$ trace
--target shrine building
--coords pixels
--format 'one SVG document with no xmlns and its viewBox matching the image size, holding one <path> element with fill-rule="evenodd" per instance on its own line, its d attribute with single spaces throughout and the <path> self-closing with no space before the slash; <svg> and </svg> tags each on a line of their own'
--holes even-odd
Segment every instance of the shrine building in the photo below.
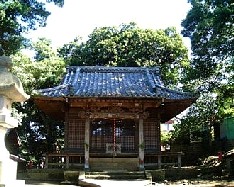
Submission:
<svg viewBox="0 0 234 187">
<path fill-rule="evenodd" d="M 149 68 L 143 67 L 111 67 L 89 66 L 69 66 L 61 83 L 56 87 L 38 90 L 38 93 L 32 97 L 39 109 L 55 119 L 63 120 L 65 126 L 64 149 L 60 152 L 47 154 L 46 167 L 53 166 L 53 157 L 63 158 L 62 163 L 65 168 L 82 167 L 88 170 L 112 169 L 143 170 L 148 166 L 161 165 L 160 123 L 167 121 L 179 114 L 192 104 L 197 98 L 194 94 L 177 91 L 167 88 L 161 80 L 160 72 L 158 67 Z M 181 158 L 179 154 L 178 159 L 179 167 L 181 164 Z"/>
</svg>

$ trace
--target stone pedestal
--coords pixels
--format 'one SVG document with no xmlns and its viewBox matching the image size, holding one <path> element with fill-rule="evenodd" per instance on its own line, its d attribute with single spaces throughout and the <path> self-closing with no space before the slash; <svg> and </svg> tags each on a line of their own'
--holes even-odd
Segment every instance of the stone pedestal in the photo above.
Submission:
<svg viewBox="0 0 234 187">
<path fill-rule="evenodd" d="M 24 92 L 21 84 L 18 78 L 13 75 L 8 71 L 11 66 L 11 62 L 10 57 L 0 56 L 0 151 L 0 187 L 4 186 L 5 187 L 11 187 L 15 186 L 19 187 L 24 186 L 25 182 L 23 181 L 16 180 L 17 170 L 17 161 L 14 160 L 8 151 L 5 146 L 5 134 L 9 128 L 13 128 L 18 126 L 18 121 L 11 116 L 11 107 L 13 102 L 21 102 L 25 101 L 28 97 Z M 13 157 L 16 158 L 18 157 Z"/>
</svg>

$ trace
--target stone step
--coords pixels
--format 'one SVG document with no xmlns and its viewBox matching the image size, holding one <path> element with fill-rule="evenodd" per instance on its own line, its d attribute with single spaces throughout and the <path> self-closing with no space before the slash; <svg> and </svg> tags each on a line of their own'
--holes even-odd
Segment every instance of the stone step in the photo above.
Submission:
<svg viewBox="0 0 234 187">
<path fill-rule="evenodd" d="M 101 172 L 86 172 L 85 174 L 85 178 L 88 179 L 117 179 L 121 180 L 128 179 L 146 179 L 145 173 L 141 171 L 130 171 L 132 172 L 126 171 L 105 171 Z"/>
</svg>

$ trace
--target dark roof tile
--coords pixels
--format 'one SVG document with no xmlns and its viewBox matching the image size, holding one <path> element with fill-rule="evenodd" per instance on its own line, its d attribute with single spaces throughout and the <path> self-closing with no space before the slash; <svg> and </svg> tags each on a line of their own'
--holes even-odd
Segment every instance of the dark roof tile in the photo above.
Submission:
<svg viewBox="0 0 234 187">
<path fill-rule="evenodd" d="M 176 91 L 166 88 L 163 83 L 160 76 L 158 67 L 151 68 L 139 67 L 110 67 L 88 66 L 78 67 L 72 66 L 67 68 L 67 72 L 63 80 L 59 86 L 52 88 L 38 90 L 38 94 L 43 96 L 52 97 L 74 96 L 75 97 L 114 97 L 145 98 L 157 98 L 180 99 L 193 98 L 193 95 L 186 93 Z"/>
</svg>

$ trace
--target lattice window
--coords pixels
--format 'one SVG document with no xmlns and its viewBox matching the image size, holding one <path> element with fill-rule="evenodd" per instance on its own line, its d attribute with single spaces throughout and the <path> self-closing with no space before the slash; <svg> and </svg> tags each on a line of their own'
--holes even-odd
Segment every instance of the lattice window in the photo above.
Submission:
<svg viewBox="0 0 234 187">
<path fill-rule="evenodd" d="M 134 151 L 135 149 L 135 137 L 133 136 L 123 136 L 121 139 L 122 150 L 125 151 Z"/>
<path fill-rule="evenodd" d="M 157 121 L 144 121 L 144 134 L 145 150 L 146 152 L 150 152 L 159 151 L 160 147 L 159 136 L 160 136 L 159 127 Z"/>
<path fill-rule="evenodd" d="M 135 142 L 136 127 L 135 122 L 134 120 L 117 120 L 116 123 L 116 141 L 117 143 L 121 143 L 121 146 L 122 152 L 134 152 L 136 147 Z"/>
<path fill-rule="evenodd" d="M 92 122 L 90 127 L 91 129 L 91 150 L 89 151 L 101 151 L 105 152 L 106 148 L 106 143 L 111 143 L 112 141 L 112 137 L 113 131 L 110 121 L 104 120 L 96 120 Z"/>
<path fill-rule="evenodd" d="M 91 152 L 102 152 L 104 153 L 106 149 L 106 145 L 112 144 L 115 145 L 119 144 L 121 148 L 121 152 L 131 152 L 135 151 L 135 139 L 136 129 L 134 120 L 109 119 L 97 119 L 91 123 Z"/>
<path fill-rule="evenodd" d="M 71 148 L 80 149 L 84 149 L 85 130 L 85 124 L 84 120 L 78 119 L 70 119 L 68 123 L 68 147 Z"/>
</svg>

